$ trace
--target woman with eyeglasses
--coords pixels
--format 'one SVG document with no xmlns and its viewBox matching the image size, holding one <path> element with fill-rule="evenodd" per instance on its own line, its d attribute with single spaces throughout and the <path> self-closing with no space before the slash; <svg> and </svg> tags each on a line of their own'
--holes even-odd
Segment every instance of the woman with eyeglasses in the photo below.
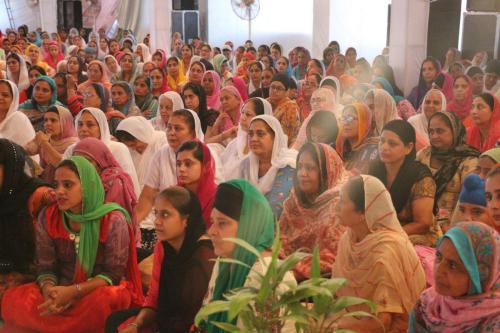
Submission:
<svg viewBox="0 0 500 333">
<path fill-rule="evenodd" d="M 336 147 L 337 151 L 344 161 L 344 167 L 352 173 L 357 174 L 366 173 L 370 162 L 378 158 L 378 144 L 379 138 L 372 135 L 372 114 L 368 107 L 362 103 L 354 103 L 344 107 L 341 119 L 341 129 L 336 142 Z"/>
</svg>

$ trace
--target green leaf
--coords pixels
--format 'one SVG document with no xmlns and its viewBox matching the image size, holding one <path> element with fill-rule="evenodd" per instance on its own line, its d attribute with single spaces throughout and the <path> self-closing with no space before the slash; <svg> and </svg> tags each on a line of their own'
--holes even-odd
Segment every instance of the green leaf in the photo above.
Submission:
<svg viewBox="0 0 500 333">
<path fill-rule="evenodd" d="M 286 258 L 280 262 L 278 264 L 277 279 L 282 280 L 287 272 L 293 270 L 297 264 L 298 263 L 302 260 L 310 256 L 311 255 L 306 253 L 300 252 L 294 252 Z"/>
<path fill-rule="evenodd" d="M 218 301 L 213 301 L 208 304 L 207 304 L 200 309 L 195 318 L 195 321 L 196 325 L 199 325 L 201 321 L 205 320 L 209 315 L 221 312 L 224 312 L 229 310 L 230 302 L 221 300 L 216 300 Z"/>
<path fill-rule="evenodd" d="M 221 322 L 217 322 L 213 321 L 211 324 L 226 331 L 230 332 L 241 333 L 246 331 L 243 331 L 235 325 L 233 324 Z"/>
<path fill-rule="evenodd" d="M 311 277 L 314 278 L 318 278 L 321 276 L 320 265 L 319 247 L 317 246 L 315 246 L 313 251 L 311 267 Z"/>
<path fill-rule="evenodd" d="M 347 329 L 338 329 L 334 331 L 336 332 L 334 333 L 357 333 L 357 331 L 355 331 Z"/>
<path fill-rule="evenodd" d="M 256 294 L 247 292 L 245 293 L 241 293 L 235 296 L 230 299 L 230 305 L 228 313 L 228 320 L 231 321 L 235 318 L 247 307 L 250 302 L 254 301 Z"/>
<path fill-rule="evenodd" d="M 345 314 L 341 315 L 341 317 L 368 317 L 375 318 L 377 317 L 372 314 L 364 311 L 352 311 L 354 312 L 349 312 Z"/>
<path fill-rule="evenodd" d="M 222 240 L 227 241 L 234 243 L 239 246 L 255 255 L 261 262 L 262 260 L 262 256 L 260 252 L 257 249 L 247 242 L 243 240 L 238 238 L 234 238 L 230 237 L 231 238 L 225 238 Z"/>
<path fill-rule="evenodd" d="M 339 288 L 345 285 L 347 281 L 346 279 L 342 278 L 335 278 L 331 279 L 327 279 L 321 283 L 321 286 L 327 288 L 332 294 L 336 294 Z"/>
<path fill-rule="evenodd" d="M 335 303 L 332 308 L 332 313 L 336 313 L 341 311 L 351 306 L 365 304 L 369 306 L 371 302 L 367 300 L 361 298 L 350 296 L 343 296 L 345 297 L 340 297 Z"/>
<path fill-rule="evenodd" d="M 241 261 L 235 259 L 229 258 L 219 258 L 218 260 L 220 263 L 235 264 L 243 266 L 248 268 L 251 269 L 251 267 L 245 263 Z"/>
</svg>

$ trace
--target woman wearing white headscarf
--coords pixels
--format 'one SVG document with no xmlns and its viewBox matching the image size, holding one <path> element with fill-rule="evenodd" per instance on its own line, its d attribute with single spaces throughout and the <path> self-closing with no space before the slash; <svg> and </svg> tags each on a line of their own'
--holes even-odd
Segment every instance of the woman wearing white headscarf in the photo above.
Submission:
<svg viewBox="0 0 500 333">
<path fill-rule="evenodd" d="M 181 96 L 176 92 L 172 91 L 168 91 L 159 96 L 159 111 L 156 117 L 150 120 L 155 130 L 166 131 L 168 120 L 172 112 L 179 110 L 184 108 L 184 103 Z"/>
<path fill-rule="evenodd" d="M 17 85 L 18 91 L 22 92 L 27 89 L 30 85 L 28 70 L 24 57 L 16 53 L 12 53 L 7 56 L 6 63 L 7 61 L 7 67 L 6 71 L 7 75 L 7 79 L 13 82 Z M 9 64 L 10 58 L 19 63 L 19 70 L 14 74 L 11 70 L 12 67 Z"/>
<path fill-rule="evenodd" d="M 342 115 L 343 106 L 344 105 L 340 104 L 342 94 L 341 93 L 341 85 L 339 80 L 334 76 L 326 76 L 321 80 L 320 84 L 320 88 L 324 88 L 328 89 L 332 91 L 334 95 L 334 101 L 335 105 L 334 112 L 336 116 L 338 121 L 339 121 Z"/>
<path fill-rule="evenodd" d="M 446 111 L 447 105 L 446 98 L 442 91 L 438 89 L 430 89 L 426 94 L 421 105 L 422 112 L 412 116 L 407 120 L 414 128 L 417 133 L 425 140 L 427 145 L 429 144 L 429 136 L 428 132 L 429 120 L 434 113 L 441 111 Z"/>
<path fill-rule="evenodd" d="M 141 116 L 135 116 L 124 119 L 120 122 L 117 128 L 116 135 L 118 139 L 128 147 L 134 164 L 141 189 L 144 185 L 149 166 L 155 153 L 163 147 L 167 142 L 166 132 L 162 131 L 156 131 L 148 120 Z"/>
<path fill-rule="evenodd" d="M 138 56 L 138 63 L 145 63 L 149 61 L 151 61 L 152 56 L 149 48 L 146 44 L 142 43 L 138 43 L 135 52 Z M 139 50 L 140 48 L 140 52 Z"/>
<path fill-rule="evenodd" d="M 241 162 L 239 166 L 239 178 L 245 179 L 258 188 L 266 197 L 271 205 L 276 218 L 279 218 L 283 209 L 283 202 L 288 196 L 293 186 L 294 169 L 295 169 L 298 151 L 288 148 L 288 137 L 284 132 L 279 121 L 274 117 L 270 115 L 260 115 L 253 118 L 249 125 L 248 134 L 248 144 L 250 149 L 250 153 Z"/>
<path fill-rule="evenodd" d="M 256 116 L 263 115 L 272 115 L 272 106 L 267 100 L 259 97 L 255 97 L 249 99 L 245 102 L 240 110 L 241 114 L 236 138 L 229 142 L 225 149 L 220 153 L 220 158 L 224 166 L 224 175 L 227 180 L 237 178 L 239 171 L 239 165 L 241 161 L 249 152 L 247 136 L 249 125 L 252 119 Z"/>
<path fill-rule="evenodd" d="M 112 141 L 108 123 L 105 113 L 99 109 L 91 107 L 87 107 L 82 109 L 75 118 L 75 126 L 77 130 L 77 135 L 80 140 L 89 137 L 94 137 L 104 142 L 124 171 L 131 177 L 136 195 L 140 194 L 140 187 L 133 161 L 128 148 L 122 143 L 116 141 Z M 73 155 L 73 151 L 76 144 L 73 144 L 67 148 L 62 158 L 65 159 Z M 95 128 L 97 125 L 98 129 Z"/>
<path fill-rule="evenodd" d="M 372 123 L 373 132 L 375 136 L 380 136 L 382 132 L 383 127 L 391 120 L 400 119 L 398 113 L 396 104 L 394 99 L 388 92 L 383 89 L 376 88 L 367 92 L 365 97 L 364 102 L 369 108 L 373 114 Z"/>
<path fill-rule="evenodd" d="M 11 96 L 2 98 L 5 102 L 0 104 L 0 138 L 6 138 L 23 147 L 35 138 L 35 131 L 28 117 L 22 112 L 18 112 L 19 102 L 19 92 L 15 83 L 11 81 L 2 79 L 0 82 L 0 92 Z M 10 104 L 8 104 L 8 99 L 11 98 Z"/>
</svg>

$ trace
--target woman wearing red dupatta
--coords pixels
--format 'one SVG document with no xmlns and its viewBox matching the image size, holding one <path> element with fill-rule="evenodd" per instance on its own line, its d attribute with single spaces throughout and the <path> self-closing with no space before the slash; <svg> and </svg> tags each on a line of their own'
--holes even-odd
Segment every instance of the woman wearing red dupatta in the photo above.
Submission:
<svg viewBox="0 0 500 333">
<path fill-rule="evenodd" d="M 133 183 L 130 176 L 124 171 L 107 146 L 100 140 L 90 137 L 81 140 L 76 144 L 73 151 L 73 155 L 83 156 L 93 164 L 99 174 L 105 190 L 105 201 L 117 203 L 126 210 L 131 218 L 131 220 L 136 239 L 139 244 L 141 239 L 139 226 L 136 219 L 135 208 L 137 201 L 136 195 L 134 189 Z"/>
<path fill-rule="evenodd" d="M 196 140 L 192 140 L 181 144 L 176 153 L 176 160 L 177 168 L 176 168 L 178 184 L 190 190 L 197 195 L 199 201 L 201 206 L 203 218 L 208 229 L 211 225 L 210 220 L 210 216 L 212 209 L 217 186 L 215 182 L 215 163 L 208 147 L 200 141 Z"/>
<path fill-rule="evenodd" d="M 56 41 L 51 41 L 48 46 L 49 51 L 44 59 L 44 60 L 52 69 L 57 70 L 57 65 L 60 61 L 64 60 L 64 56 L 59 45 Z"/>
<path fill-rule="evenodd" d="M 127 211 L 115 203 L 104 203 L 104 188 L 94 167 L 85 158 L 76 156 L 62 162 L 55 172 L 57 203 L 42 211 L 35 227 L 37 283 L 27 284 L 8 290 L 3 299 L 2 316 L 5 322 L 5 330 L 9 332 L 17 331 L 16 327 L 39 332 L 102 332 L 106 318 L 112 312 L 143 303 L 143 299 L 132 232 Z"/>
<path fill-rule="evenodd" d="M 488 93 L 484 93 L 474 98 L 472 106 L 471 115 L 474 124 L 467 129 L 467 144 L 468 144 L 478 149 L 481 153 L 494 147 L 500 137 L 500 101 L 492 95 Z"/>
</svg>

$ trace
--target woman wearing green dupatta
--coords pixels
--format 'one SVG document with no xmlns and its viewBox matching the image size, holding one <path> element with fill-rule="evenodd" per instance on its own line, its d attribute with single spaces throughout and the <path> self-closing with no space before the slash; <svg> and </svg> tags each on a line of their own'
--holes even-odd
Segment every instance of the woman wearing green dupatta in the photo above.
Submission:
<svg viewBox="0 0 500 333">
<path fill-rule="evenodd" d="M 2 309 L 2 317 L 5 321 L 7 331 L 22 328 L 42 332 L 103 332 L 106 317 L 114 311 L 126 309 L 132 305 L 140 304 L 143 299 L 136 259 L 135 245 L 127 211 L 115 203 L 104 203 L 104 188 L 96 169 L 84 157 L 74 156 L 62 162 L 56 169 L 55 176 L 57 204 L 48 207 L 40 213 L 35 230 L 37 283 L 26 284 L 8 291 L 3 298 Z"/>
<path fill-rule="evenodd" d="M 243 179 L 236 179 L 220 184 L 217 190 L 214 205 L 211 216 L 212 224 L 208 232 L 213 244 L 215 254 L 220 257 L 235 259 L 248 265 L 253 269 L 240 265 L 217 262 L 213 270 L 204 303 L 224 299 L 224 294 L 231 290 L 245 286 L 260 287 L 256 272 L 264 272 L 265 268 L 256 258 L 254 254 L 231 242 L 223 240 L 227 238 L 238 238 L 247 242 L 264 255 L 264 264 L 268 265 L 271 259 L 269 250 L 273 244 L 275 223 L 273 212 L 267 200 L 258 189 Z M 226 311 L 209 316 L 206 329 L 208 333 L 225 332 L 212 324 L 212 322 L 228 322 Z M 285 276 L 283 283 L 295 282 L 293 274 L 289 271 Z"/>
</svg>

